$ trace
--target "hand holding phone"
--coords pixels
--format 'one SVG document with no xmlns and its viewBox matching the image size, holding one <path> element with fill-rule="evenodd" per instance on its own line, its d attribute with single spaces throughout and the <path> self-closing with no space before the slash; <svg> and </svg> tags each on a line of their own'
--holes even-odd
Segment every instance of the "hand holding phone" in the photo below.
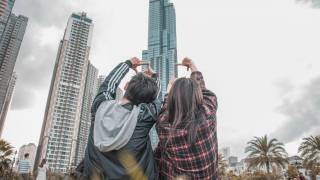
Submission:
<svg viewBox="0 0 320 180">
<path fill-rule="evenodd" d="M 182 62 L 182 63 L 176 65 L 179 66 L 183 66 L 187 67 L 187 71 L 189 71 L 190 68 L 192 72 L 197 71 L 197 69 L 194 63 L 190 58 L 187 57 L 183 59 Z"/>
</svg>

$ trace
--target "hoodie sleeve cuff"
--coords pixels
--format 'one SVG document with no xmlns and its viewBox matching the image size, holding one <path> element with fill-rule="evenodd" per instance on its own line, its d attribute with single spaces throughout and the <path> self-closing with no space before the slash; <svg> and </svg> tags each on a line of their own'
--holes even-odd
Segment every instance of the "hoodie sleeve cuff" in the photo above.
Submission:
<svg viewBox="0 0 320 180">
<path fill-rule="evenodd" d="M 130 67 L 128 68 L 132 68 L 133 65 L 131 61 L 130 60 L 126 60 L 125 63 Z"/>
</svg>

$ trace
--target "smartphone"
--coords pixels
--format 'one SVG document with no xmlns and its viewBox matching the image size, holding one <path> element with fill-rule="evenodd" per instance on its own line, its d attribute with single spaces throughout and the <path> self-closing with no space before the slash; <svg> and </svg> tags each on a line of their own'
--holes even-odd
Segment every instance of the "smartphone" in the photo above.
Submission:
<svg viewBox="0 0 320 180">
<path fill-rule="evenodd" d="M 140 65 L 150 65 L 150 62 L 148 61 L 141 61 Z"/>
</svg>

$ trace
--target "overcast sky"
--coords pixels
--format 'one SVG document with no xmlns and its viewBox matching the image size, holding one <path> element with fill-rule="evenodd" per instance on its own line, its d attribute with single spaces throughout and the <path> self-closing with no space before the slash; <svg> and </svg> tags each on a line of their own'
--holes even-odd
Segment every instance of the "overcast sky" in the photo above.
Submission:
<svg viewBox="0 0 320 180">
<path fill-rule="evenodd" d="M 177 16 L 178 55 L 180 59 L 187 56 L 193 59 L 204 74 L 208 88 L 215 92 L 219 98 L 218 121 L 218 138 L 220 147 L 231 146 L 231 154 L 244 157 L 244 148 L 249 140 L 254 136 L 268 135 L 277 138 L 286 144 L 287 150 L 291 156 L 297 153 L 297 149 L 302 137 L 319 134 L 320 124 L 320 55 L 319 51 L 320 43 L 320 9 L 312 8 L 312 5 L 289 0 L 200 0 L 196 1 L 184 0 L 171 0 L 175 4 Z M 72 12 L 86 11 L 93 20 L 94 24 L 93 42 L 90 57 L 91 62 L 100 70 L 100 74 L 105 74 L 120 62 L 133 56 L 141 57 L 141 51 L 147 47 L 148 7 L 148 0 L 118 0 L 114 1 L 108 0 L 101 1 L 79 0 L 68 1 L 64 0 L 16 0 L 14 12 L 29 17 L 29 22 L 16 65 L 18 79 L 11 109 L 8 115 L 3 137 L 17 147 L 30 142 L 38 143 L 51 78 L 59 42 L 62 37 L 69 17 Z M 187 75 L 184 71 L 180 69 L 180 74 Z"/>
</svg>

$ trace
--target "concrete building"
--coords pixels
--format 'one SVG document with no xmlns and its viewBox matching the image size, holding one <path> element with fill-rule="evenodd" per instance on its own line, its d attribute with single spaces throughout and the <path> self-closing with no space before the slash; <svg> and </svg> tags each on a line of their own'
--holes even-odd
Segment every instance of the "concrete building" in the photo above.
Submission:
<svg viewBox="0 0 320 180">
<path fill-rule="evenodd" d="M 10 81 L 11 81 L 15 65 L 19 52 L 20 48 L 25 32 L 27 26 L 28 18 L 20 15 L 18 16 L 11 14 L 9 17 L 7 24 L 4 31 L 2 35 L 2 39 L 0 45 L 0 116 L 5 117 L 7 107 L 5 107 L 5 104 L 9 98 L 10 94 Z M 5 121 L 5 118 L 1 118 L 1 121 Z M 1 126 L 5 122 L 0 122 Z M 1 130 L 4 127 L 0 127 Z"/>
<path fill-rule="evenodd" d="M 90 133 L 91 119 L 91 106 L 96 95 L 97 90 L 98 86 L 98 69 L 95 67 L 89 62 L 86 79 L 85 87 L 82 106 L 82 110 L 80 119 L 79 130 L 78 135 L 76 152 L 75 159 L 75 165 L 78 165 L 82 160 L 84 158 L 86 146 L 88 141 L 89 131 Z"/>
<path fill-rule="evenodd" d="M 14 91 L 15 83 L 16 85 L 17 76 L 15 72 L 12 75 L 11 80 L 10 80 L 8 88 L 6 97 L 4 101 L 3 109 L 0 115 L 0 139 L 2 134 L 4 128 L 5 122 L 6 117 L 10 106 L 11 104 L 12 96 Z"/>
<path fill-rule="evenodd" d="M 89 59 L 89 55 L 91 44 L 91 40 L 93 28 L 93 24 L 91 19 L 87 17 L 86 13 L 73 13 L 69 18 L 63 39 L 60 42 L 49 93 L 41 132 L 39 142 L 39 146 L 37 151 L 36 164 L 37 166 L 40 162 L 42 158 L 47 158 L 49 167 L 52 171 L 65 173 L 75 166 L 76 147 L 77 147 L 80 120 L 82 109 L 83 98 L 85 93 L 85 86 Z"/>
<path fill-rule="evenodd" d="M 228 170 L 232 170 L 236 175 L 240 175 L 241 174 L 247 170 L 248 164 L 247 164 L 245 159 L 242 159 L 241 161 L 234 164 L 234 166 L 228 168 L 230 169 Z"/>
<path fill-rule="evenodd" d="M 177 77 L 177 49 L 176 26 L 176 17 L 174 4 L 167 0 L 149 0 L 149 15 L 148 38 L 148 49 L 142 52 L 142 59 L 150 62 L 152 68 L 159 74 L 161 83 L 161 94 L 160 92 L 161 99 L 165 94 L 167 85 L 172 77 Z M 157 145 L 158 141 L 158 137 L 155 128 L 152 128 L 150 135 L 151 141 L 153 148 Z"/>
<path fill-rule="evenodd" d="M 104 81 L 106 77 L 107 76 L 101 75 L 99 75 L 98 80 L 97 90 L 98 90 Z"/>
<path fill-rule="evenodd" d="M 223 155 L 224 159 L 228 161 L 229 158 L 231 153 L 230 147 L 226 147 L 222 148 L 218 151 Z"/>
<path fill-rule="evenodd" d="M 34 143 L 31 143 L 24 145 L 20 147 L 18 154 L 18 156 L 16 160 L 15 169 L 14 167 L 15 171 L 18 171 L 18 167 L 20 160 L 23 160 L 24 159 L 24 155 L 28 153 L 29 155 L 29 159 L 31 163 L 31 169 L 33 172 L 35 158 L 36 156 L 37 147 L 36 146 Z"/>
<path fill-rule="evenodd" d="M 15 0 L 0 0 L 0 41 L 1 43 L 3 33 L 5 29 L 9 19 L 10 14 L 11 15 Z"/>
<path fill-rule="evenodd" d="M 235 167 L 237 165 L 238 161 L 238 157 L 234 156 L 230 156 L 228 159 L 228 165 L 231 167 Z"/>
<path fill-rule="evenodd" d="M 287 158 L 288 162 L 286 169 L 286 170 L 288 169 L 288 165 L 290 165 L 296 167 L 299 172 L 306 176 L 308 176 L 308 171 L 304 168 L 303 163 L 303 159 L 299 156 L 292 156 Z"/>
<path fill-rule="evenodd" d="M 119 101 L 124 95 L 124 93 L 122 89 L 118 87 L 116 91 L 116 101 Z M 99 90 L 99 88 L 102 84 L 104 81 L 106 77 L 107 76 L 101 75 L 98 77 L 98 83 L 97 90 Z"/>
<path fill-rule="evenodd" d="M 290 156 L 292 157 L 288 157 L 288 160 L 287 158 L 289 165 L 292 165 L 298 168 L 298 169 L 303 168 L 303 159 L 301 157 L 297 156 Z"/>
</svg>

